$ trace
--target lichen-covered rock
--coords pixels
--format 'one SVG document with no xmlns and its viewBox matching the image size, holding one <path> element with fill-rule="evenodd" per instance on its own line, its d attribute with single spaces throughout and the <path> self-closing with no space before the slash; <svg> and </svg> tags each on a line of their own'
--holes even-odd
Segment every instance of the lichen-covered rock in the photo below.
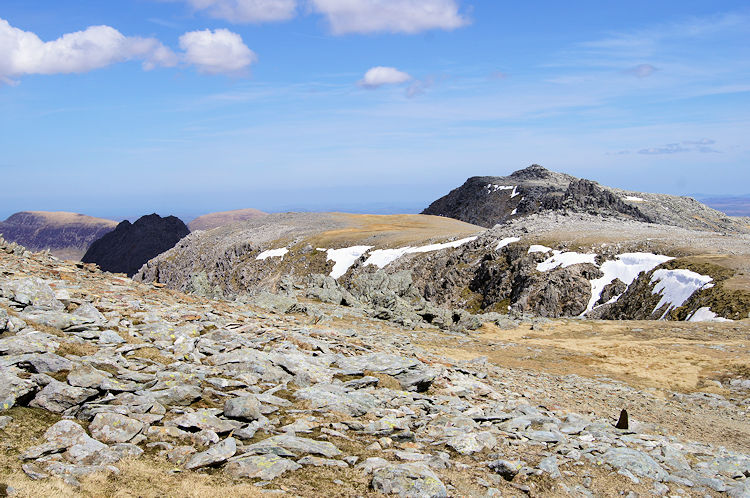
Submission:
<svg viewBox="0 0 750 498">
<path fill-rule="evenodd" d="M 89 427 L 92 436 L 98 440 L 107 444 L 116 443 L 124 443 L 130 441 L 143 430 L 144 426 L 142 422 L 126 416 L 114 413 L 98 413 L 94 418 Z"/>
<path fill-rule="evenodd" d="M 386 494 L 392 494 L 407 498 L 440 498 L 448 496 L 447 490 L 435 473 L 426 466 L 421 464 L 401 464 L 379 468 L 374 471 L 371 485 L 374 490 Z"/>
<path fill-rule="evenodd" d="M 194 454 L 187 461 L 185 465 L 186 469 L 191 470 L 218 464 L 224 462 L 235 454 L 236 450 L 236 440 L 230 437 L 212 446 L 206 451 Z"/>
<path fill-rule="evenodd" d="M 302 467 L 293 461 L 276 455 L 268 454 L 264 455 L 258 455 L 244 456 L 234 460 L 226 465 L 224 471 L 229 475 L 236 478 L 258 478 L 268 482 L 280 476 L 289 471 L 294 471 Z"/>
</svg>

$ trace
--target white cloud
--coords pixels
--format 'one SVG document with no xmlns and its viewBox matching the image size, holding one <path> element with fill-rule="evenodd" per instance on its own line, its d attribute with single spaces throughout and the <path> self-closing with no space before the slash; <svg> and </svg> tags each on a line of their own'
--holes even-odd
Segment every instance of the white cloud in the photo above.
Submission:
<svg viewBox="0 0 750 498">
<path fill-rule="evenodd" d="M 28 74 L 82 73 L 127 60 L 142 60 L 144 69 L 151 69 L 157 66 L 174 66 L 178 59 L 172 51 L 154 38 L 127 37 L 114 28 L 107 26 L 93 26 L 81 31 L 65 34 L 54 41 L 44 42 L 35 33 L 21 30 L 12 26 L 4 19 L 0 19 L 0 80 L 10 82 L 12 78 Z"/>
<path fill-rule="evenodd" d="M 362 80 L 358 82 L 359 85 L 366 88 L 377 88 L 383 85 L 392 84 L 398 84 L 403 83 L 412 79 L 410 75 L 404 72 L 398 70 L 392 67 L 377 66 L 368 70 L 365 74 Z"/>
<path fill-rule="evenodd" d="M 296 15 L 297 0 L 183 0 L 196 10 L 205 10 L 210 16 L 226 20 L 235 23 L 257 23 L 289 20 Z"/>
<path fill-rule="evenodd" d="M 241 36 L 226 29 L 218 29 L 213 31 L 207 30 L 188 32 L 181 36 L 179 40 L 180 47 L 185 51 L 184 57 L 185 61 L 196 66 L 200 72 L 212 74 L 223 73 L 238 73 L 245 69 L 258 59 L 256 54 L 245 45 Z"/>
<path fill-rule="evenodd" d="M 333 34 L 389 32 L 411 34 L 433 29 L 453 30 L 469 23 L 468 19 L 460 14 L 456 0 L 310 0 L 314 10 L 326 16 Z"/>
</svg>

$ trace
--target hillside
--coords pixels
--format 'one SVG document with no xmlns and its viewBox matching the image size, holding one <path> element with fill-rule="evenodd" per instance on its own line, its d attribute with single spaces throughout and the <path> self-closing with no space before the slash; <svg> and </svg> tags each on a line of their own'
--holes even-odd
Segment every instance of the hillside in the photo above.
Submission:
<svg viewBox="0 0 750 498">
<path fill-rule="evenodd" d="M 190 231 L 205 230 L 209 230 L 221 226 L 243 221 L 257 219 L 268 214 L 256 209 L 249 208 L 243 209 L 205 214 L 194 219 L 187 224 Z"/>
<path fill-rule="evenodd" d="M 691 229 L 723 232 L 750 233 L 750 225 L 744 220 L 732 218 L 691 198 L 664 194 L 635 192 L 600 185 L 595 182 L 548 170 L 538 165 L 533 165 L 504 177 L 485 176 L 469 178 L 464 184 L 432 203 L 421 213 L 454 218 L 478 225 L 488 227 L 511 220 L 546 212 L 581 213 L 674 226 Z"/>
<path fill-rule="evenodd" d="M 136 222 L 131 224 L 128 220 L 121 222 L 114 230 L 92 243 L 88 250 L 81 260 L 85 263 L 95 263 L 103 270 L 115 273 L 124 273 L 130 276 L 134 275 L 145 262 L 171 248 L 181 239 L 190 233 L 187 227 L 180 219 L 173 216 L 163 218 L 156 214 L 140 217 Z"/>
<path fill-rule="evenodd" d="M 615 319 L 734 320 L 747 318 L 750 313 L 750 235 L 735 235 L 584 214 L 547 213 L 531 215 L 489 230 L 447 218 L 422 215 L 394 216 L 370 216 L 335 213 L 278 214 L 256 221 L 191 234 L 170 250 L 148 262 L 134 278 L 140 281 L 161 283 L 172 289 L 213 297 L 249 299 L 285 309 L 293 309 L 295 300 L 311 299 L 358 308 L 370 316 L 408 325 L 429 324 L 449 329 L 472 327 L 484 320 L 509 321 L 528 314 L 547 317 L 580 317 Z M 266 292 L 281 294 L 284 299 L 274 301 Z"/>
<path fill-rule="evenodd" d="M 309 496 L 323 492 L 331 496 L 566 496 L 572 489 L 598 496 L 748 494 L 750 485 L 750 429 L 745 418 L 750 392 L 748 322 L 705 324 L 526 319 L 502 328 L 488 321 L 475 332 L 447 333 L 431 327 L 400 327 L 367 317 L 356 308 L 302 302 L 291 312 L 269 311 L 237 301 L 210 301 L 30 253 L 0 239 L 0 481 L 10 496 L 267 496 Z M 346 229 L 369 231 L 366 223 L 348 221 Z M 628 422 L 623 426 L 617 421 L 623 407 L 628 409 Z"/>
<path fill-rule="evenodd" d="M 49 250 L 51 254 L 63 259 L 78 260 L 84 255 L 90 244 L 115 228 L 117 222 L 111 220 L 93 217 L 75 213 L 64 212 L 25 211 L 16 213 L 0 223 L 0 232 L 6 240 L 18 243 L 33 251 Z"/>
</svg>

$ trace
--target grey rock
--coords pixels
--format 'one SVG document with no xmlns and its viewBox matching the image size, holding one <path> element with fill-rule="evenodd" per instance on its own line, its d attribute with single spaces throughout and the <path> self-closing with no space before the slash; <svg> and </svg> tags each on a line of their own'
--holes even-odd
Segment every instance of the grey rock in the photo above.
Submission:
<svg viewBox="0 0 750 498">
<path fill-rule="evenodd" d="M 87 364 L 83 364 L 71 370 L 67 377 L 68 383 L 73 386 L 85 388 L 98 388 L 111 375 L 95 368 Z"/>
<path fill-rule="evenodd" d="M 7 410 L 16 405 L 19 401 L 23 402 L 28 398 L 33 395 L 37 388 L 36 384 L 30 380 L 19 378 L 8 368 L 0 368 L 0 411 Z"/>
<path fill-rule="evenodd" d="M 605 462 L 618 469 L 625 469 L 640 477 L 647 477 L 658 481 L 662 481 L 666 480 L 669 474 L 655 461 L 648 455 L 640 451 L 628 448 L 611 448 L 604 453 L 602 457 Z"/>
<path fill-rule="evenodd" d="M 243 457 L 232 461 L 226 465 L 224 471 L 231 476 L 237 478 L 259 478 L 266 481 L 272 480 L 280 476 L 289 471 L 294 471 L 302 467 L 293 461 L 271 454 L 257 455 Z"/>
<path fill-rule="evenodd" d="M 440 498 L 448 496 L 447 489 L 434 472 L 424 465 L 420 464 L 408 463 L 383 467 L 374 471 L 371 486 L 374 490 L 386 494 L 392 494 L 407 498 Z"/>
<path fill-rule="evenodd" d="M 124 443 L 130 441 L 143 430 L 144 424 L 139 421 L 120 414 L 112 413 L 98 413 L 94 418 L 89 427 L 92 436 L 96 439 L 107 444 L 116 443 Z"/>
<path fill-rule="evenodd" d="M 190 470 L 218 464 L 224 462 L 235 454 L 236 450 L 236 441 L 232 436 L 210 447 L 207 451 L 194 454 L 187 461 L 185 468 Z"/>
<path fill-rule="evenodd" d="M 0 430 L 3 430 L 13 419 L 9 416 L 0 416 Z"/>
<path fill-rule="evenodd" d="M 513 479 L 520 471 L 524 467 L 525 463 L 521 461 L 510 461 L 501 459 L 489 463 L 488 466 L 491 470 L 498 474 L 507 481 L 512 481 Z"/>
<path fill-rule="evenodd" d="M 366 371 L 370 371 L 379 373 L 383 373 L 394 376 L 405 372 L 422 364 L 417 360 L 386 353 L 372 353 L 358 356 L 340 357 L 336 362 L 344 375 L 362 375 Z"/>
<path fill-rule="evenodd" d="M 167 458 L 170 462 L 175 464 L 180 465 L 184 464 L 187 460 L 189 458 L 197 452 L 197 450 L 191 446 L 185 445 L 181 445 L 173 448 L 166 453 Z"/>
<path fill-rule="evenodd" d="M 297 463 L 304 466 L 307 465 L 318 467 L 331 467 L 348 468 L 348 464 L 344 461 L 311 456 L 308 455 L 297 460 Z"/>
<path fill-rule="evenodd" d="M 170 388 L 154 391 L 150 393 L 154 400 L 165 406 L 187 406 L 200 399 L 203 391 L 200 387 L 193 385 L 178 385 Z"/>
<path fill-rule="evenodd" d="M 13 336 L 0 339 L 0 355 L 18 355 L 38 353 L 46 353 L 55 351 L 59 346 L 59 342 L 57 342 L 55 337 L 45 333 L 34 331 L 28 331 L 24 330 L 23 333 L 19 333 Z"/>
<path fill-rule="evenodd" d="M 557 479 L 561 477 L 561 474 L 559 470 L 556 456 L 552 455 L 543 459 L 539 464 L 538 468 L 550 475 L 550 477 Z"/>
<path fill-rule="evenodd" d="M 250 395 L 242 397 L 233 398 L 226 401 L 224 405 L 224 415 L 227 417 L 248 420 L 257 420 L 262 416 L 261 411 L 261 404 L 255 396 Z"/>
<path fill-rule="evenodd" d="M 319 384 L 314 386 L 297 390 L 294 395 L 300 399 L 310 400 L 313 409 L 324 409 L 330 411 L 340 412 L 355 417 L 359 417 L 371 411 L 377 406 L 378 402 L 376 398 L 369 393 L 357 392 L 347 392 L 341 385 L 325 384 Z"/>
<path fill-rule="evenodd" d="M 185 429 L 196 429 L 211 430 L 218 434 L 227 433 L 242 426 L 239 423 L 218 418 L 212 410 L 206 409 L 202 409 L 195 412 L 185 414 L 169 421 L 169 425 L 176 426 Z"/>
<path fill-rule="evenodd" d="M 70 408 L 77 405 L 98 394 L 98 390 L 77 387 L 73 386 L 53 380 L 41 390 L 30 404 L 30 406 L 41 408 L 57 413 L 61 413 Z"/>
<path fill-rule="evenodd" d="M 64 309 L 64 305 L 56 299 L 54 291 L 42 279 L 34 277 L 6 281 L 0 284 L 0 296 L 7 298 L 17 303 L 27 305 L 43 308 L 58 310 Z"/>
<path fill-rule="evenodd" d="M 315 454 L 330 457 L 338 456 L 342 453 L 336 446 L 329 442 L 319 441 L 307 438 L 304 438 L 291 435 L 278 435 L 263 440 L 247 447 L 249 451 L 278 446 L 290 451 L 302 454 Z"/>
</svg>

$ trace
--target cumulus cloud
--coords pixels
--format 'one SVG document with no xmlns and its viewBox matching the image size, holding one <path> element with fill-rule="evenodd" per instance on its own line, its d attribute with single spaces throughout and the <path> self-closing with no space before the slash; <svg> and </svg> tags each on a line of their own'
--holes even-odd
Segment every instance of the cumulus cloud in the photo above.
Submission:
<svg viewBox="0 0 750 498">
<path fill-rule="evenodd" d="M 244 70 L 257 60 L 256 54 L 245 45 L 241 36 L 226 29 L 218 29 L 213 31 L 207 30 L 188 32 L 181 36 L 179 40 L 180 47 L 185 51 L 184 56 L 185 61 L 196 66 L 200 72 L 211 74 L 224 73 L 238 73 Z"/>
<path fill-rule="evenodd" d="M 393 84 L 399 84 L 404 83 L 412 79 L 410 75 L 397 69 L 392 67 L 377 66 L 368 70 L 358 84 L 363 87 L 373 89 L 384 85 Z"/>
<path fill-rule="evenodd" d="M 625 70 L 625 74 L 626 74 L 640 78 L 644 78 L 650 76 L 659 69 L 650 64 L 641 64 Z"/>
<path fill-rule="evenodd" d="M 296 14 L 297 0 L 177 0 L 184 1 L 197 10 L 204 10 L 212 17 L 226 20 L 233 23 L 255 23 L 281 21 L 293 18 Z"/>
<path fill-rule="evenodd" d="M 464 26 L 470 21 L 460 13 L 456 0 L 310 0 L 313 9 L 326 17 L 334 34 L 390 32 L 411 34 L 433 29 L 451 30 Z"/>
<path fill-rule="evenodd" d="M 172 51 L 154 38 L 127 37 L 114 28 L 107 26 L 93 26 L 81 31 L 66 34 L 53 41 L 44 42 L 35 33 L 21 30 L 12 26 L 4 19 L 0 19 L 0 80 L 10 82 L 13 78 L 29 74 L 41 74 L 82 73 L 127 60 L 142 60 L 144 68 L 148 70 L 158 66 L 175 66 L 178 58 Z"/>
</svg>

